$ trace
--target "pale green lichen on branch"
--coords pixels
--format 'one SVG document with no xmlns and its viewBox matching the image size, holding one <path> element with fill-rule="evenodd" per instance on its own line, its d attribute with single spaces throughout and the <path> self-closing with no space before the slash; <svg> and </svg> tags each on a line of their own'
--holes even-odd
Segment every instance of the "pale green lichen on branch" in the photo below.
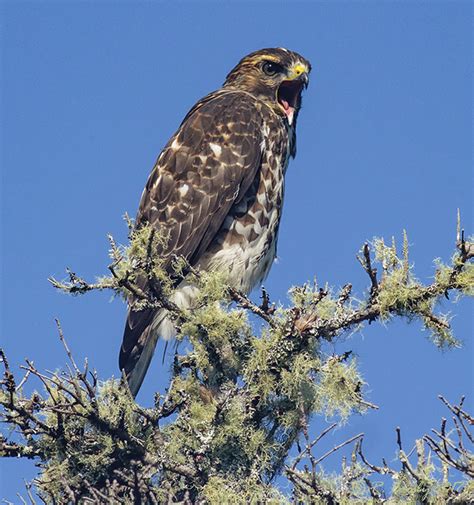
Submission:
<svg viewBox="0 0 474 505">
<path fill-rule="evenodd" d="M 55 287 L 72 294 L 107 289 L 128 300 L 133 293 L 134 309 L 163 307 L 169 310 L 179 330 L 178 339 L 186 338 L 191 345 L 189 353 L 175 356 L 169 387 L 163 396 L 157 393 L 154 407 L 146 410 L 134 402 L 124 382 L 117 380 L 99 381 L 95 374 L 77 366 L 58 327 L 70 361 L 69 371 L 43 374 L 29 360 L 24 368 L 25 377 L 18 383 L 2 353 L 5 370 L 0 392 L 3 419 L 12 431 L 0 440 L 0 455 L 33 458 L 42 464 L 35 486 L 45 503 L 138 503 L 315 503 L 461 503 L 474 492 L 469 482 L 456 487 L 447 479 L 450 467 L 472 478 L 474 470 L 471 450 L 445 451 L 459 434 L 473 442 L 467 428 L 473 419 L 461 407 L 447 404 L 456 419 L 455 436 L 442 425 L 438 438 L 428 437 L 417 444 L 416 464 L 410 462 L 399 442 L 401 470 L 370 464 L 362 451 L 362 433 L 318 457 L 313 454 L 319 440 L 337 425 L 333 424 L 314 441 L 309 440 L 308 426 L 311 416 L 335 419 L 340 424 L 353 413 L 363 413 L 374 406 L 365 397 L 366 384 L 350 351 L 340 355 L 329 353 L 325 343 L 375 320 L 387 321 L 393 317 L 419 318 L 430 331 L 437 346 L 457 346 L 446 316 L 435 313 L 436 301 L 452 291 L 461 296 L 474 294 L 473 247 L 458 231 L 457 251 L 450 266 L 437 262 L 434 282 L 425 286 L 415 278 L 408 254 L 408 240 L 405 233 L 400 257 L 394 241 L 388 246 L 381 238 L 363 246 L 358 259 L 370 278 L 370 288 L 362 301 L 353 296 L 350 283 L 337 291 L 313 283 L 291 289 L 289 307 L 271 305 L 265 291 L 261 306 L 228 286 L 222 274 L 196 271 L 182 258 L 174 258 L 172 276 L 165 274 L 162 261 L 151 253 L 165 240 L 149 228 L 134 229 L 130 225 L 130 245 L 118 246 L 110 236 L 110 274 L 91 284 L 70 271 L 67 282 L 50 279 Z M 194 310 L 181 310 L 170 300 L 173 284 L 185 276 L 201 289 Z M 347 444 L 355 444 L 350 462 L 344 462 L 339 475 L 326 474 L 321 463 Z M 370 476 L 388 474 L 393 477 L 392 498 L 384 502 L 383 491 Z M 293 485 L 292 496 L 283 495 L 274 485 L 274 477 L 283 473 Z M 423 455 L 425 445 L 435 454 L 444 469 L 440 478 L 432 459 Z M 43 392 L 26 393 L 31 379 L 39 381 Z M 260 334 L 255 332 L 250 313 L 264 322 Z M 296 443 L 300 455 L 290 462 L 288 452 Z M 137 280 L 145 277 L 151 290 L 144 292 Z"/>
</svg>

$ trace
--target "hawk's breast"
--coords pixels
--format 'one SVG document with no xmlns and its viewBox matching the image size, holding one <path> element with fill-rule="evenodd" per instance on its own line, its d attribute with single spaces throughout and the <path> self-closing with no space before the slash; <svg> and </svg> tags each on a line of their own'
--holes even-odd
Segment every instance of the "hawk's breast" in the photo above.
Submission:
<svg viewBox="0 0 474 505">
<path fill-rule="evenodd" d="M 281 216 L 284 192 L 284 176 L 288 162 L 290 150 L 289 133 L 282 120 L 264 106 L 260 112 L 263 117 L 263 133 L 261 166 L 248 190 L 239 201 L 234 204 L 218 232 L 198 264 L 201 269 L 221 271 L 225 274 L 230 285 L 246 293 L 250 291 L 266 277 L 276 256 L 277 236 Z"/>
</svg>

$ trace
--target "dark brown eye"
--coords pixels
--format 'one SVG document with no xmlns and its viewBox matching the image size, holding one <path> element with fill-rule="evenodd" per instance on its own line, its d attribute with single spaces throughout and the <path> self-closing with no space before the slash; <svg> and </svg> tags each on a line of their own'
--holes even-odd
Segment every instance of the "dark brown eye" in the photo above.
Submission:
<svg viewBox="0 0 474 505">
<path fill-rule="evenodd" d="M 274 62 L 267 61 L 263 63 L 262 68 L 263 72 L 267 75 L 269 76 L 273 76 L 278 73 L 282 71 L 282 67 Z"/>
</svg>

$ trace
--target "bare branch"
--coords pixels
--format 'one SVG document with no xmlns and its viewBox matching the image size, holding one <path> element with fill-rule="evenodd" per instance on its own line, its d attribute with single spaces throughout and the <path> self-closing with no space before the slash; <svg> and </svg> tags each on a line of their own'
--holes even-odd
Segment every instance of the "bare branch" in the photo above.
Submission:
<svg viewBox="0 0 474 505">
<path fill-rule="evenodd" d="M 363 258 L 357 255 L 358 260 L 368 275 L 370 279 L 371 283 L 370 296 L 372 300 L 376 295 L 378 290 L 377 269 L 372 266 L 370 254 L 370 248 L 368 243 L 365 243 L 362 250 L 363 254 Z"/>
<path fill-rule="evenodd" d="M 326 453 L 316 460 L 316 464 L 318 464 L 328 457 L 328 456 L 332 454 L 346 445 L 347 445 L 358 439 L 363 437 L 365 435 L 362 433 L 360 433 L 337 445 L 328 451 Z"/>
<path fill-rule="evenodd" d="M 275 327 L 276 323 L 270 313 L 268 313 L 268 310 L 263 309 L 255 304 L 245 295 L 237 290 L 229 287 L 228 290 L 230 297 L 235 302 L 241 307 L 249 310 L 267 322 L 270 326 Z"/>
</svg>

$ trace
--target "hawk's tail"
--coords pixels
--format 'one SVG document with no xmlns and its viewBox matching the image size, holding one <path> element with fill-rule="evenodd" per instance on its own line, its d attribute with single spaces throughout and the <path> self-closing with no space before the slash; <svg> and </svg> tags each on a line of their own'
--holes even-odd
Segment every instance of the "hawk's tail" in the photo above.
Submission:
<svg viewBox="0 0 474 505">
<path fill-rule="evenodd" d="M 147 309 L 136 311 L 129 309 L 125 327 L 122 345 L 120 350 L 119 361 L 120 370 L 124 371 L 132 394 L 135 398 L 141 386 L 153 355 L 158 338 L 168 340 L 176 336 L 176 328 L 166 309 Z M 185 309 L 190 308 L 198 291 L 195 286 L 183 281 L 174 292 L 170 299 L 180 308 Z"/>
<path fill-rule="evenodd" d="M 167 339 L 171 337 L 170 332 L 175 333 L 174 327 L 168 317 L 168 311 L 162 309 L 157 311 L 152 309 L 146 309 L 142 311 L 129 311 L 125 327 L 123 340 L 119 357 L 119 368 L 124 371 L 131 393 L 135 398 L 141 386 L 151 361 L 159 336 Z"/>
</svg>

